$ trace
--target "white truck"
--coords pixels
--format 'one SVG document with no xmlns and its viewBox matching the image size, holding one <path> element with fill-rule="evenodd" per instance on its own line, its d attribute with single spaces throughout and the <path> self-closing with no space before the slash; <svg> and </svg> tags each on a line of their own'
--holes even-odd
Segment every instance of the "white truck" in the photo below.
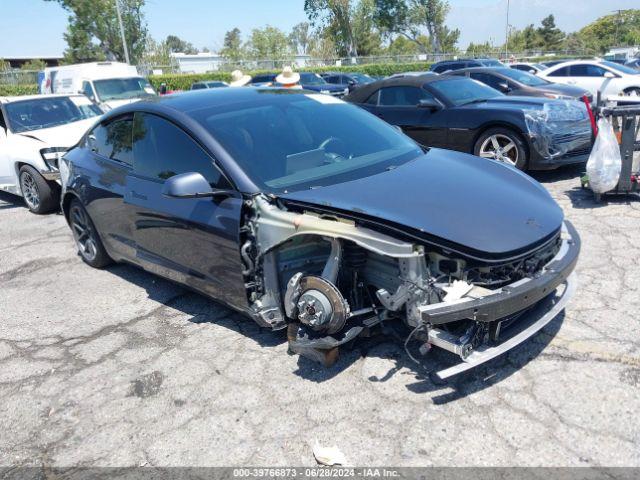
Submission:
<svg viewBox="0 0 640 480">
<path fill-rule="evenodd" d="M 76 145 L 83 135 L 99 118 L 102 113 L 98 107 L 83 95 L 37 95 L 10 97 L 0 97 L 0 190 L 22 197 L 30 211 L 39 214 L 44 214 L 58 209 L 60 189 L 58 163 L 61 156 L 70 148 Z"/>
<path fill-rule="evenodd" d="M 39 76 L 39 90 L 41 94 L 83 94 L 101 107 L 104 111 L 157 94 L 147 79 L 139 75 L 135 66 L 117 62 L 95 62 L 88 63 L 45 68 Z"/>
</svg>

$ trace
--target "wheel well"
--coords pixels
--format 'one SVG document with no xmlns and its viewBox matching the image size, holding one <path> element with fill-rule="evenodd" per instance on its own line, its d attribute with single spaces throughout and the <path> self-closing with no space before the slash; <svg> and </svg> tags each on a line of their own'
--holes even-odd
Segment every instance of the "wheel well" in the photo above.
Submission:
<svg viewBox="0 0 640 480">
<path fill-rule="evenodd" d="M 527 158 L 527 160 L 530 156 L 529 146 L 528 143 L 523 136 L 514 125 L 507 123 L 501 123 L 497 122 L 483 126 L 476 135 L 473 140 L 473 148 L 472 155 L 475 151 L 475 146 L 479 138 L 487 131 L 494 128 L 503 128 L 509 130 L 521 140 L 523 144 Z"/>
<path fill-rule="evenodd" d="M 74 193 L 70 192 L 67 192 L 64 196 L 61 203 L 62 207 L 62 211 L 68 223 L 69 218 L 68 213 L 69 215 L 69 208 L 70 204 L 73 199 L 77 199 L 80 200 L 78 196 Z"/>
<path fill-rule="evenodd" d="M 639 90 L 640 92 L 640 86 L 630 86 L 632 87 L 628 87 L 622 91 L 626 93 L 635 90 Z"/>
</svg>

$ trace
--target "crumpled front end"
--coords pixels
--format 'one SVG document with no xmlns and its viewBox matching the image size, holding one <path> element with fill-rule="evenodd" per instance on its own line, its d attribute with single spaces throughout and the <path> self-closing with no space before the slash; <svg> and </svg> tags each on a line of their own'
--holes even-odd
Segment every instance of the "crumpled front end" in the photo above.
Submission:
<svg viewBox="0 0 640 480">
<path fill-rule="evenodd" d="M 557 100 L 545 103 L 541 109 L 528 109 L 524 111 L 525 120 L 530 138 L 531 154 L 532 160 L 539 166 L 555 166 L 566 164 L 583 162 L 587 160 L 592 146 L 592 127 L 585 104 L 581 102 L 570 100 L 563 101 Z"/>
<path fill-rule="evenodd" d="M 335 215 L 311 210 L 289 209 L 277 200 L 258 195 L 247 202 L 241 252 L 246 265 L 245 275 L 252 316 L 261 325 L 275 329 L 287 328 L 291 350 L 330 365 L 337 356 L 337 348 L 384 322 L 402 322 L 410 332 L 407 341 L 419 342 L 423 352 L 435 347 L 454 353 L 461 364 L 453 374 L 475 366 L 504 352 L 533 335 L 556 315 L 560 301 L 566 303 L 572 290 L 569 286 L 580 248 L 578 235 L 568 222 L 555 234 L 532 250 L 517 257 L 503 260 L 482 261 L 435 247 L 426 242 L 397 238 Z M 531 321 L 533 314 L 544 317 Z"/>
</svg>

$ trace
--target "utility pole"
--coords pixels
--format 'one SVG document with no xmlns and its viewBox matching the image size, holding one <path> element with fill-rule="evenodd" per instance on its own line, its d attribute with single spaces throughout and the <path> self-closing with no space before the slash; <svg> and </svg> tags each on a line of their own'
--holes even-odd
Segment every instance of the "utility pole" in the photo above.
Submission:
<svg viewBox="0 0 640 480">
<path fill-rule="evenodd" d="M 505 29 L 505 62 L 508 58 L 508 53 L 509 31 L 509 18 L 510 0 L 507 0 L 506 24 Z"/>
<path fill-rule="evenodd" d="M 122 41 L 124 52 L 126 63 L 130 65 L 130 60 L 129 55 L 124 28 L 121 14 L 119 0 L 115 0 L 117 14 Z"/>
</svg>

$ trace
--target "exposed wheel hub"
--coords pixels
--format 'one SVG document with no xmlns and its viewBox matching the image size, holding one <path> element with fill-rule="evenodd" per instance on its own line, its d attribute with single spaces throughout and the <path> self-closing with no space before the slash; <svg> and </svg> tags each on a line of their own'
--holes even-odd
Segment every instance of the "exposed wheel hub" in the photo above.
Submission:
<svg viewBox="0 0 640 480">
<path fill-rule="evenodd" d="M 300 293 L 295 302 L 296 310 L 294 315 L 300 322 L 316 331 L 323 331 L 329 334 L 337 332 L 343 328 L 349 313 L 349 305 L 335 285 L 322 277 L 310 276 L 300 278 L 296 288 Z"/>
</svg>

